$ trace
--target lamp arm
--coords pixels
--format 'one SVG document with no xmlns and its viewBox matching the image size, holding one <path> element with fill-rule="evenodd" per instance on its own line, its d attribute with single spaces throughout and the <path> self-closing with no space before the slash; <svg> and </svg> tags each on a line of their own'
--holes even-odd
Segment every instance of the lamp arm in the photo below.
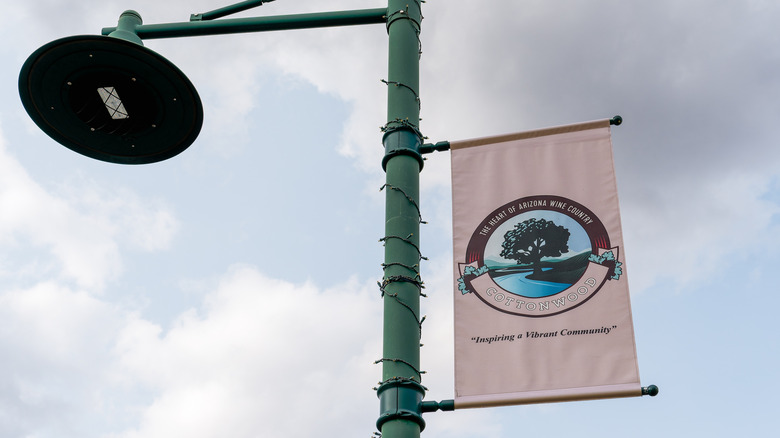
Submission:
<svg viewBox="0 0 780 438">
<path fill-rule="evenodd" d="M 287 30 L 386 23 L 387 8 L 382 8 L 370 9 L 274 16 L 215 20 L 182 22 L 146 25 L 140 24 L 135 27 L 135 33 L 142 39 L 153 39 L 242 33 Z M 118 27 L 102 28 L 102 35 L 108 35 L 115 31 Z"/>
</svg>

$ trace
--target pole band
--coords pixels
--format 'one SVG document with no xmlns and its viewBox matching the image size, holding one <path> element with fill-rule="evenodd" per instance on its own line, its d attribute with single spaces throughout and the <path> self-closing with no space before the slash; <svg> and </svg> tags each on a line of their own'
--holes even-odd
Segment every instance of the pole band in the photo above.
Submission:
<svg viewBox="0 0 780 438">
<path fill-rule="evenodd" d="M 383 424 L 391 420 L 400 419 L 412 421 L 418 424 L 421 432 L 425 427 L 425 422 L 422 416 L 422 400 L 425 390 L 423 386 L 416 382 L 406 379 L 401 380 L 391 380 L 382 384 L 377 390 L 377 394 L 380 401 L 380 415 L 376 422 L 376 426 L 378 430 L 382 430 Z"/>
<path fill-rule="evenodd" d="M 382 163 L 382 168 L 386 171 L 387 162 L 393 157 L 401 155 L 406 155 L 414 158 L 418 161 L 421 171 L 424 165 L 424 161 L 420 152 L 421 142 L 421 136 L 418 130 L 408 122 L 397 120 L 382 128 L 386 132 L 383 138 L 383 144 L 385 148 L 385 154 Z"/>
</svg>

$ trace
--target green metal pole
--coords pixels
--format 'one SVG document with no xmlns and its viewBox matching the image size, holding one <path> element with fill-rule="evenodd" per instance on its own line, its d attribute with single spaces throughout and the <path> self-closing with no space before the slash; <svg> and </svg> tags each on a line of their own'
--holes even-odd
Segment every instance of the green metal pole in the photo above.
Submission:
<svg viewBox="0 0 780 438">
<path fill-rule="evenodd" d="M 422 256 L 420 250 L 419 231 L 421 220 L 419 205 L 419 176 L 423 162 L 420 152 L 422 137 L 419 128 L 419 72 L 421 13 L 421 2 L 417 0 L 388 0 L 387 25 L 389 37 L 388 115 L 384 138 L 385 154 L 382 163 L 386 173 L 385 193 L 386 197 L 385 250 L 384 276 L 382 286 L 384 305 L 382 376 L 383 380 L 378 389 L 380 404 L 380 416 L 376 423 L 384 438 L 418 438 L 425 424 L 422 418 L 421 406 L 425 391 L 421 383 L 420 354 L 421 322 L 420 303 L 422 283 L 419 266 Z"/>
</svg>

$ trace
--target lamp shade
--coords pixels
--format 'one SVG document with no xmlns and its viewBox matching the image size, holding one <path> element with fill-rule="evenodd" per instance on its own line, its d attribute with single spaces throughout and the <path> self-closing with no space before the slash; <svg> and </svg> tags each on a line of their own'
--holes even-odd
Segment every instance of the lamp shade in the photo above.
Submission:
<svg viewBox="0 0 780 438">
<path fill-rule="evenodd" d="M 199 134 L 203 120 L 203 108 L 198 94 L 191 82 L 175 65 L 157 53 L 139 44 L 108 36 L 87 35 L 63 38 L 44 45 L 33 53 L 23 65 L 19 80 L 19 92 L 24 107 L 35 123 L 49 136 L 63 145 L 79 153 L 95 159 L 122 164 L 145 164 L 161 161 L 175 156 L 190 146 Z"/>
</svg>

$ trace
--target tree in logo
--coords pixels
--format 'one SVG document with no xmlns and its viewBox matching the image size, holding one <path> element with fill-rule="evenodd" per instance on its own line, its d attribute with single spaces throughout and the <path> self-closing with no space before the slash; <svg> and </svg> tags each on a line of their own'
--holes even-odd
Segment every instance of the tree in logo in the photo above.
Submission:
<svg viewBox="0 0 780 438">
<path fill-rule="evenodd" d="M 541 261 L 542 257 L 558 257 L 569 251 L 568 242 L 570 235 L 569 230 L 550 221 L 543 219 L 531 218 L 517 224 L 514 228 L 505 233 L 500 256 L 508 259 L 515 260 L 520 264 L 527 264 L 533 267 L 533 275 L 541 274 L 542 270 Z"/>
</svg>

